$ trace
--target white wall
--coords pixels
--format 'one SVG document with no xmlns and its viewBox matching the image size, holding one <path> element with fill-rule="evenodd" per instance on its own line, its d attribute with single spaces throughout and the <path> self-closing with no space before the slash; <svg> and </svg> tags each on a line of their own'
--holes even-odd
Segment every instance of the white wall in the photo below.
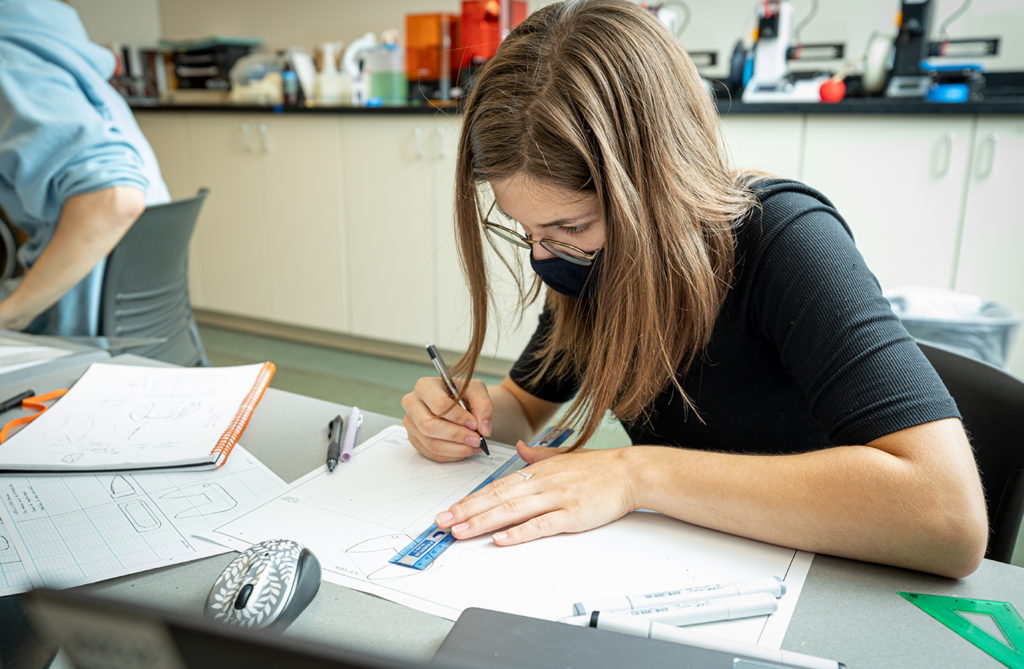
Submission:
<svg viewBox="0 0 1024 669">
<path fill-rule="evenodd" d="M 161 36 L 160 13 L 160 0 L 67 0 L 68 4 L 76 9 L 92 41 L 101 44 L 116 42 L 146 46 L 155 46 Z M 174 0 L 167 0 L 168 4 L 173 4 Z"/>
<path fill-rule="evenodd" d="M 144 4 L 159 2 L 163 36 L 170 38 L 198 38 L 214 34 L 261 37 L 269 48 L 281 48 L 292 45 L 310 46 L 330 40 L 350 41 L 367 31 L 380 32 L 388 28 L 403 29 L 405 13 L 439 11 L 459 12 L 460 0 L 239 0 L 137 0 Z M 820 0 L 820 12 L 802 34 L 805 42 L 845 42 L 850 57 L 860 51 L 874 30 L 895 30 L 893 22 L 900 0 Z M 1024 0 L 975 0 L 968 13 L 949 29 L 951 36 L 989 37 L 1002 36 L 1003 55 L 985 61 L 989 70 L 1024 70 Z M 688 0 L 693 18 L 683 38 L 683 43 L 692 50 L 718 50 L 721 63 L 726 63 L 736 41 L 741 37 L 748 39 L 754 24 L 755 0 Z M 938 0 L 935 27 L 958 7 L 962 0 Z M 811 0 L 794 0 L 797 22 L 804 17 L 811 6 Z M 132 4 L 136 0 L 73 0 L 72 4 Z M 727 64 L 706 71 L 715 76 L 726 74 Z M 544 0 L 530 0 L 528 5 L 531 11 L 550 2 Z M 825 63 L 835 69 L 839 63 Z"/>
</svg>

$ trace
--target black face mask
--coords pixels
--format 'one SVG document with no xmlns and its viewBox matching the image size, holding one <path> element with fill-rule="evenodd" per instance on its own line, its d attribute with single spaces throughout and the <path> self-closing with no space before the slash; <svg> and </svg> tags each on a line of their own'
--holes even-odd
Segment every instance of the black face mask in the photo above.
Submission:
<svg viewBox="0 0 1024 669">
<path fill-rule="evenodd" d="M 530 260 L 532 268 L 549 288 L 565 296 L 574 298 L 593 297 L 596 293 L 600 275 L 600 268 L 601 254 L 589 266 L 579 265 L 557 257 L 541 260 L 535 260 L 531 252 Z"/>
</svg>

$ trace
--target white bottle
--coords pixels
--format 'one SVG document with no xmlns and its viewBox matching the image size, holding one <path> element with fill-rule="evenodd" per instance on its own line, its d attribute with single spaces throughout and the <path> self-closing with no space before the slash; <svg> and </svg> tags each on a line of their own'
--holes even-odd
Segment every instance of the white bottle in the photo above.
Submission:
<svg viewBox="0 0 1024 669">
<path fill-rule="evenodd" d="M 338 72 L 336 64 L 336 53 L 341 45 L 336 42 L 328 42 L 321 45 L 323 56 L 323 62 L 321 70 L 317 77 L 317 103 L 323 105 L 338 105 L 350 103 L 351 95 L 351 78 Z"/>
<path fill-rule="evenodd" d="M 344 52 L 342 63 L 342 73 L 349 76 L 351 81 L 351 105 L 356 106 L 365 106 L 370 92 L 370 73 L 365 67 L 366 56 L 376 47 L 377 41 L 375 33 L 369 32 L 351 43 Z"/>
</svg>

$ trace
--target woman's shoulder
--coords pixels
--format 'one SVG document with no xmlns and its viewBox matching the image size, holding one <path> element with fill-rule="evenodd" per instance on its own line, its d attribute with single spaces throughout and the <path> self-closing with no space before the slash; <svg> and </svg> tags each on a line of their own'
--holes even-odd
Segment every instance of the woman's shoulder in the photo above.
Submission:
<svg viewBox="0 0 1024 669">
<path fill-rule="evenodd" d="M 835 206 L 823 193 L 808 185 L 795 180 L 776 178 L 767 178 L 748 184 L 757 201 L 747 215 L 743 227 L 753 227 L 766 233 L 775 232 L 803 216 L 815 212 L 821 212 L 832 216 L 852 239 L 852 231 Z"/>
<path fill-rule="evenodd" d="M 807 230 L 813 236 L 826 231 L 830 236 L 837 235 L 853 240 L 852 230 L 833 203 L 817 189 L 795 180 L 776 178 L 765 178 L 747 184 L 756 200 L 736 229 L 737 269 L 741 269 L 744 262 L 757 259 L 773 245 L 779 235 L 792 225 L 798 223 L 803 227 L 817 228 L 817 233 Z"/>
</svg>

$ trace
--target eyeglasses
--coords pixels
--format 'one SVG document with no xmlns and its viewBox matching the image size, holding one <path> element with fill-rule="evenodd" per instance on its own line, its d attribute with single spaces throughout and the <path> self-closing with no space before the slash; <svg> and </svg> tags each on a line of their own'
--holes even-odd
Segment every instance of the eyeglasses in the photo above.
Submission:
<svg viewBox="0 0 1024 669">
<path fill-rule="evenodd" d="M 491 214 L 497 202 L 491 204 L 491 206 L 481 225 L 489 232 L 503 240 L 525 249 L 530 249 L 532 245 L 538 244 L 543 248 L 559 258 L 578 265 L 587 266 L 592 264 L 601 250 L 600 248 L 592 252 L 587 252 L 567 243 L 546 238 L 538 240 L 533 240 L 517 231 L 490 221 Z"/>
</svg>

